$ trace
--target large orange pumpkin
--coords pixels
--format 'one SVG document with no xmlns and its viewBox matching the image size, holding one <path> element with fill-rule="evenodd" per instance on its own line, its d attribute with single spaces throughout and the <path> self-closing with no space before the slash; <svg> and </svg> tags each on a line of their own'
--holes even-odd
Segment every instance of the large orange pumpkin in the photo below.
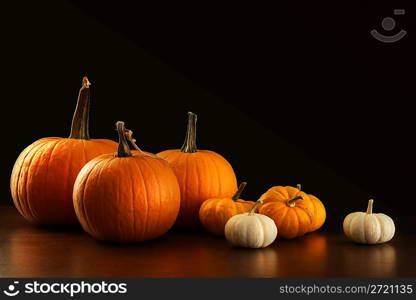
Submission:
<svg viewBox="0 0 416 300">
<path fill-rule="evenodd" d="M 160 158 L 140 151 L 131 152 L 128 146 L 123 122 L 117 122 L 116 126 L 119 136 L 119 145 L 117 154 L 105 154 L 95 158 L 85 165 L 80 172 L 75 182 L 73 196 L 75 211 L 83 229 L 95 238 L 100 240 L 120 242 L 137 242 L 156 238 L 169 230 L 175 221 L 179 211 L 180 201 L 180 189 L 175 175 L 167 162 Z"/>
<path fill-rule="evenodd" d="M 22 152 L 15 163 L 12 173 L 10 184 L 12 197 L 15 205 L 22 216 L 29 221 L 36 224 L 56 224 L 69 225 L 78 223 L 74 211 L 72 199 L 73 184 L 79 171 L 90 160 L 101 154 L 116 151 L 118 145 L 114 141 L 102 139 L 90 139 L 88 127 L 89 123 L 90 91 L 90 83 L 85 76 L 82 82 L 82 86 L 79 92 L 77 106 L 73 117 L 71 131 L 69 138 L 52 137 L 40 139 L 29 146 Z"/>
<path fill-rule="evenodd" d="M 301 191 L 299 184 L 297 188 L 289 186 L 276 186 L 271 188 L 259 198 L 264 203 L 258 208 L 259 213 L 266 215 L 274 220 L 278 229 L 278 235 L 284 238 L 290 239 L 318 229 L 324 223 L 326 214 L 325 209 L 323 205 L 318 198 L 307 194 Z"/>
<path fill-rule="evenodd" d="M 224 231 L 225 225 L 229 219 L 235 215 L 250 212 L 253 206 L 253 201 L 246 201 L 239 198 L 247 183 L 242 181 L 236 193 L 232 197 L 214 198 L 208 199 L 202 203 L 199 211 L 199 215 L 200 221 L 204 228 L 209 232 L 216 235 L 224 235 Z"/>
<path fill-rule="evenodd" d="M 198 150 L 196 146 L 196 125 L 197 115 L 189 111 L 188 116 L 188 126 L 185 141 L 181 149 L 168 150 L 160 152 L 157 155 L 167 160 L 171 165 L 178 179 L 181 191 L 181 206 L 177 222 L 177 225 L 182 226 L 194 227 L 200 225 L 199 218 L 199 210 L 201 205 L 205 200 L 216 197 L 216 198 L 231 197 L 237 189 L 237 181 L 232 167 L 228 161 L 223 158 L 220 154 L 207 150 Z"/>
</svg>

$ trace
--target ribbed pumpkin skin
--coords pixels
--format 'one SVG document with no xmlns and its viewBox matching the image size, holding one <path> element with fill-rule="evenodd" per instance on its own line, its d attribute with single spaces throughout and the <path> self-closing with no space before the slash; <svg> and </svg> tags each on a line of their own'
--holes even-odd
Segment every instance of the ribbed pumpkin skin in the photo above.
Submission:
<svg viewBox="0 0 416 300">
<path fill-rule="evenodd" d="M 203 202 L 200 208 L 199 215 L 200 220 L 204 228 L 209 232 L 216 235 L 223 236 L 224 232 L 225 226 L 228 220 L 235 215 L 239 214 L 248 213 L 251 209 L 254 203 L 251 201 L 247 201 L 240 199 L 234 201 L 230 198 L 212 198 Z"/>
<path fill-rule="evenodd" d="M 31 144 L 21 153 L 16 161 L 12 172 L 10 184 L 12 197 L 15 205 L 22 216 L 29 221 L 36 224 L 51 225 L 68 225 L 79 224 L 74 211 L 72 198 L 73 186 L 78 173 L 87 162 L 99 155 L 116 151 L 118 144 L 110 140 L 88 140 L 52 137 L 50 138 L 43 138 Z"/>
<path fill-rule="evenodd" d="M 169 165 L 164 160 L 134 151 L 131 157 L 118 157 L 108 154 L 97 157 L 84 166 L 80 172 L 75 183 L 73 197 L 76 214 L 85 231 L 97 239 L 101 240 L 119 242 L 138 242 L 155 238 L 167 232 L 174 223 L 179 212 L 180 200 L 180 191 L 176 177 Z"/>
<path fill-rule="evenodd" d="M 314 206 L 314 210 L 312 223 L 309 229 L 309 232 L 312 232 L 318 230 L 324 223 L 326 219 L 326 210 L 322 202 L 316 197 L 310 194 L 308 194 L 309 198 L 312 202 Z"/>
<path fill-rule="evenodd" d="M 181 193 L 181 206 L 177 222 L 177 226 L 188 227 L 195 227 L 200 226 L 199 217 L 199 210 L 202 203 L 209 198 L 218 198 L 231 197 L 237 189 L 237 181 L 232 166 L 221 155 L 209 150 L 199 150 L 193 153 L 186 153 L 182 152 L 178 149 L 173 150 L 167 150 L 156 154 L 160 157 L 168 161 L 172 167 L 177 177 Z"/>
<path fill-rule="evenodd" d="M 284 238 L 289 239 L 303 235 L 310 231 L 314 210 L 314 206 L 307 194 L 294 187 L 288 186 L 284 187 L 282 186 L 276 186 L 271 188 L 259 198 L 263 201 L 263 204 L 259 206 L 258 213 L 268 216 L 274 220 L 278 229 L 278 235 Z M 297 200 L 295 206 L 291 207 L 287 205 L 287 201 L 298 196 L 303 197 L 303 200 Z"/>
</svg>

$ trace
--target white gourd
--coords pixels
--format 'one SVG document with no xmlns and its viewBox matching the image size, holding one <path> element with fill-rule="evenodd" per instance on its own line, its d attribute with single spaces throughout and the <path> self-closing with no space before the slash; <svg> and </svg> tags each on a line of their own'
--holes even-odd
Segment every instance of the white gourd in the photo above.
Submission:
<svg viewBox="0 0 416 300">
<path fill-rule="evenodd" d="M 395 226 L 393 220 L 388 216 L 382 213 L 374 214 L 372 213 L 373 207 L 373 200 L 371 199 L 368 203 L 368 207 L 366 212 L 355 212 L 346 216 L 343 223 L 344 232 L 348 238 L 355 242 L 365 244 L 378 244 L 390 241 L 393 237 L 395 232 Z"/>
<path fill-rule="evenodd" d="M 254 248 L 264 248 L 271 244 L 276 239 L 277 233 L 277 229 L 274 220 L 264 215 L 255 213 L 257 206 L 262 203 L 259 199 L 253 206 L 250 212 L 236 215 L 229 219 L 225 226 L 225 237 L 232 245 L 241 247 Z"/>
</svg>

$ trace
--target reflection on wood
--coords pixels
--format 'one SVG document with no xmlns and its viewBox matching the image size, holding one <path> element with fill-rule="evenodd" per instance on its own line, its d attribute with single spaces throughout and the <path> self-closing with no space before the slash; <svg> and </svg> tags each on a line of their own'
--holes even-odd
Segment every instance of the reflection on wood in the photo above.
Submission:
<svg viewBox="0 0 416 300">
<path fill-rule="evenodd" d="M 366 246 L 351 243 L 342 233 L 332 234 L 319 231 L 293 240 L 278 240 L 269 247 L 262 249 L 246 249 L 232 247 L 222 238 L 212 236 L 203 231 L 174 230 L 161 238 L 149 242 L 125 245 L 102 243 L 95 241 L 79 228 L 57 230 L 35 227 L 24 221 L 13 208 L 0 208 L 0 277 L 184 277 L 396 277 L 416 277 L 415 262 L 416 239 L 412 236 L 401 233 L 389 244 Z"/>
<path fill-rule="evenodd" d="M 347 276 L 357 276 L 357 269 L 362 270 L 363 266 L 367 266 L 366 275 L 364 276 L 375 277 L 397 277 L 397 269 L 396 267 L 397 263 L 396 250 L 394 246 L 389 244 L 373 245 L 369 245 L 351 244 L 351 246 L 342 248 L 342 255 L 344 267 L 347 274 Z"/>
</svg>

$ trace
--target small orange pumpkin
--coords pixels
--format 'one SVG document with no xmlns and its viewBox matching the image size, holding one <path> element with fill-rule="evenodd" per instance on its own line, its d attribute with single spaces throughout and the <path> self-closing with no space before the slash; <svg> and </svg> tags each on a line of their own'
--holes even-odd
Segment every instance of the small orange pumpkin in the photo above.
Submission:
<svg viewBox="0 0 416 300">
<path fill-rule="evenodd" d="M 278 229 L 279 236 L 289 239 L 300 236 L 308 232 L 312 222 L 313 212 L 313 205 L 308 196 L 296 188 L 289 186 L 276 186 L 271 188 L 259 198 L 264 203 L 259 207 L 258 212 L 268 216 L 274 220 Z"/>
<path fill-rule="evenodd" d="M 79 171 L 90 160 L 102 154 L 116 151 L 118 145 L 114 141 L 103 139 L 90 139 L 88 127 L 89 123 L 90 91 L 90 83 L 85 76 L 82 81 L 82 86 L 79 92 L 77 104 L 73 119 L 69 138 L 52 137 L 40 139 L 29 146 L 20 154 L 15 163 L 11 176 L 10 185 L 12 197 L 15 205 L 22 216 L 30 222 L 38 224 L 57 224 L 70 225 L 78 223 L 74 211 L 72 199 L 73 184 Z"/>
<path fill-rule="evenodd" d="M 300 236 L 306 233 L 316 230 L 322 226 L 326 217 L 325 209 L 321 201 L 317 198 L 301 191 L 300 184 L 297 188 L 289 186 L 276 186 L 271 188 L 259 198 L 264 202 L 259 208 L 259 213 L 267 215 L 275 221 L 280 236 L 289 239 Z"/>
<path fill-rule="evenodd" d="M 253 205 L 253 201 L 246 201 L 239 198 L 245 187 L 247 183 L 246 182 L 242 182 L 239 187 L 235 194 L 230 198 L 226 197 L 220 198 L 212 198 L 204 201 L 200 208 L 199 212 L 199 216 L 201 223 L 206 230 L 211 233 L 217 235 L 224 235 L 224 231 L 225 225 L 229 219 L 235 215 L 245 213 L 250 211 Z"/>
<path fill-rule="evenodd" d="M 180 189 L 175 175 L 167 162 L 160 158 L 143 152 L 139 150 L 132 153 L 128 146 L 123 122 L 116 122 L 119 139 L 118 153 L 100 155 L 92 160 L 83 167 L 75 182 L 73 195 L 75 211 L 80 222 L 85 231 L 95 238 L 101 240 L 119 242 L 134 242 L 143 241 L 155 238 L 167 232 L 174 223 L 179 212 L 180 200 Z"/>
<path fill-rule="evenodd" d="M 188 112 L 188 126 L 185 141 L 181 149 L 170 150 L 162 151 L 156 155 L 167 160 L 171 165 L 177 177 L 181 191 L 181 207 L 176 225 L 194 227 L 200 225 L 199 218 L 199 210 L 201 205 L 205 200 L 216 197 L 216 198 L 231 197 L 237 189 L 237 181 L 232 167 L 229 162 L 217 153 L 207 150 L 198 150 L 196 146 L 196 125 L 197 117 L 194 113 Z"/>
</svg>

